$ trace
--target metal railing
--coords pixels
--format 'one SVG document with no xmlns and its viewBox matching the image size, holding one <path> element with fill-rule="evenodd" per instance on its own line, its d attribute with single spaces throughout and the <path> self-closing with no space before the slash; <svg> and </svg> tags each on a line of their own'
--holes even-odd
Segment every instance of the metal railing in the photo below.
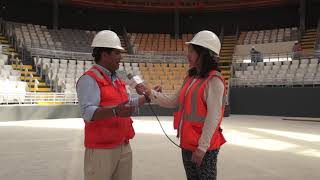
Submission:
<svg viewBox="0 0 320 180">
<path fill-rule="evenodd" d="M 311 87 L 320 87 L 320 77 L 319 79 L 309 78 L 289 78 L 285 77 L 281 78 L 278 77 L 266 78 L 261 79 L 256 77 L 257 78 L 253 78 L 247 77 L 249 78 L 231 78 L 230 80 L 231 87 L 264 87 L 268 86 L 275 87 L 298 87 L 296 86 L 302 87 L 306 87 L 304 86 Z"/>
<path fill-rule="evenodd" d="M 264 53 L 260 55 L 252 55 L 248 54 L 244 55 L 233 55 L 233 62 L 236 63 L 251 63 L 252 61 L 252 59 L 260 59 L 264 61 L 262 62 L 268 62 L 287 61 L 292 61 L 290 60 L 294 59 L 294 53 L 290 52 L 283 52 L 279 53 Z M 300 59 L 307 58 L 316 58 L 319 56 L 313 51 L 299 51 L 301 52 L 296 52 L 296 53 Z"/>
<path fill-rule="evenodd" d="M 127 54 L 123 54 L 122 57 L 123 57 L 122 61 L 125 62 L 139 62 L 143 63 L 147 62 L 156 63 L 156 62 L 161 63 L 187 63 L 186 58 L 185 56 L 177 55 L 176 56 L 172 55 L 168 55 L 148 54 L 135 54 L 131 55 Z M 31 56 L 36 56 L 52 58 L 70 59 L 85 60 L 93 60 L 92 54 L 90 53 L 67 51 L 53 50 L 37 48 L 32 48 L 30 49 L 31 53 Z"/>
<path fill-rule="evenodd" d="M 156 55 L 171 56 L 186 56 L 186 52 L 178 51 L 139 51 L 135 53 L 139 55 L 141 55 L 145 54 L 152 55 Z"/>
<path fill-rule="evenodd" d="M 0 104 L 8 105 L 13 104 L 37 104 L 42 105 L 40 104 L 47 105 L 68 104 L 76 104 L 78 103 L 77 94 L 75 93 L 52 93 L 32 92 L 28 92 L 24 93 L 0 93 Z"/>
<path fill-rule="evenodd" d="M 33 92 L 27 92 L 25 93 L 0 93 L 0 106 L 3 105 L 15 105 L 19 104 L 21 105 L 25 104 L 25 105 L 29 104 L 42 105 L 52 105 L 73 104 L 78 104 L 78 100 L 77 95 L 76 93 L 53 93 Z M 174 92 L 172 91 L 168 91 L 164 93 L 169 96 L 174 94 Z M 134 93 L 130 93 L 130 96 L 136 97 L 140 96 L 138 94 Z"/>
</svg>

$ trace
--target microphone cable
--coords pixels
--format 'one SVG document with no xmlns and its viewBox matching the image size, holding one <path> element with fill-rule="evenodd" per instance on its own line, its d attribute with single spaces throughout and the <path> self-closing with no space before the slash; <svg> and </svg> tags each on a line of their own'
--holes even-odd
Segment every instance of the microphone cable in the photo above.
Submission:
<svg viewBox="0 0 320 180">
<path fill-rule="evenodd" d="M 145 95 L 145 97 L 147 97 L 146 99 L 149 107 L 153 114 L 156 118 L 163 132 L 169 141 L 177 147 L 181 149 L 182 149 L 182 147 L 173 141 L 168 135 L 165 131 L 159 119 L 152 106 L 150 102 L 150 99 L 149 98 L 148 96 Z"/>
</svg>

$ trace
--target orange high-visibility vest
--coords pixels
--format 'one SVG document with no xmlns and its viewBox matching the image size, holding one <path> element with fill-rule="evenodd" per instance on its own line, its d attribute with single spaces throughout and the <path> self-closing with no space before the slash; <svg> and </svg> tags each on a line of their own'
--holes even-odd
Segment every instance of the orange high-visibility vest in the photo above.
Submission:
<svg viewBox="0 0 320 180">
<path fill-rule="evenodd" d="M 224 108 L 226 97 L 226 88 L 225 81 L 221 75 L 218 71 L 210 71 L 208 78 L 200 78 L 196 80 L 192 85 L 191 84 L 194 79 L 195 78 L 187 78 L 180 92 L 178 102 L 178 111 L 174 113 L 174 129 L 178 129 L 181 124 L 181 129 L 180 146 L 185 149 L 193 151 L 198 147 L 198 142 L 202 133 L 202 130 L 207 113 L 207 106 L 206 101 L 203 96 L 204 94 L 205 88 L 209 80 L 213 77 L 218 77 L 224 84 L 224 94 L 222 108 L 220 109 L 220 113 L 221 117 L 217 127 L 212 137 L 208 150 L 213 150 L 217 149 L 226 142 L 226 141 L 222 133 L 221 124 L 224 113 Z M 189 89 L 187 88 L 191 85 L 191 87 Z M 178 133 L 179 136 L 179 130 Z"/>
<path fill-rule="evenodd" d="M 130 138 L 131 140 L 135 134 L 132 124 L 132 119 L 128 118 L 118 117 L 114 116 L 100 120 L 85 121 L 85 137 L 84 144 L 86 148 L 113 148 L 124 143 L 128 143 Z M 99 106 L 102 107 L 108 106 L 109 107 L 115 106 L 124 102 L 128 101 L 128 96 L 126 91 L 125 84 L 122 80 L 118 79 L 113 84 L 110 78 L 97 67 L 93 66 L 91 69 L 84 73 L 85 74 L 90 76 L 95 79 L 100 89 L 100 98 L 101 98 Z"/>
</svg>

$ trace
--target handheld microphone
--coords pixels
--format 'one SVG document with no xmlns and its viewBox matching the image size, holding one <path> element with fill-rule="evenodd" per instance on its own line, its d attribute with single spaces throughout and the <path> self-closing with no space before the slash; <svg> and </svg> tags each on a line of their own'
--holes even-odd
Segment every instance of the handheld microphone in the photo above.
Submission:
<svg viewBox="0 0 320 180">
<path fill-rule="evenodd" d="M 127 82 L 127 86 L 128 84 L 131 88 L 135 89 L 136 86 L 140 84 L 143 84 L 144 80 L 138 76 L 136 74 L 135 76 L 130 73 L 126 75 L 129 80 Z M 154 115 L 159 123 L 160 126 L 165 135 L 168 139 L 171 142 L 176 146 L 178 146 L 176 147 L 183 149 L 169 137 L 165 131 L 158 117 L 150 103 L 151 101 L 151 100 L 144 91 L 142 94 L 143 94 L 145 98 L 148 103 L 151 110 Z"/>
<path fill-rule="evenodd" d="M 127 77 L 129 80 L 128 79 L 127 83 L 132 89 L 135 89 L 137 85 L 142 84 L 143 84 L 144 80 L 141 77 L 137 75 L 132 75 L 130 72 L 128 75 L 127 73 Z M 147 101 L 148 102 L 152 101 L 151 100 L 144 91 L 143 93 L 142 91 L 142 93 Z"/>
</svg>

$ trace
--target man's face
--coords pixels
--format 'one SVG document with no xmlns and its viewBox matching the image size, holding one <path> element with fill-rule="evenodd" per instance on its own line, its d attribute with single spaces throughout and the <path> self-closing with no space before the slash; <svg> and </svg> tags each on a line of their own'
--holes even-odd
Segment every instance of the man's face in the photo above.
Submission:
<svg viewBox="0 0 320 180">
<path fill-rule="evenodd" d="M 111 71 L 117 71 L 115 70 L 119 69 L 119 65 L 121 58 L 122 60 L 121 51 L 117 49 L 113 49 L 109 55 L 107 52 L 103 52 L 103 56 L 108 69 Z"/>
</svg>

